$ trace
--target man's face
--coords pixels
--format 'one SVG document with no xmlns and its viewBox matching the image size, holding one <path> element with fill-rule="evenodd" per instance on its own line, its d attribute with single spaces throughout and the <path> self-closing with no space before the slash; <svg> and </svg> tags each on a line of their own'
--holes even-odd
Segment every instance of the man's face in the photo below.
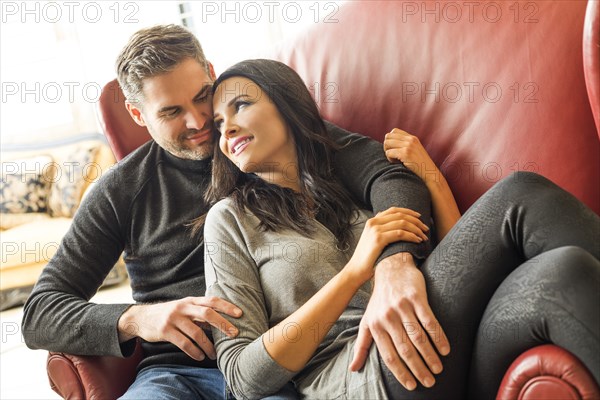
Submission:
<svg viewBox="0 0 600 400">
<path fill-rule="evenodd" d="M 153 139 L 163 148 L 178 158 L 197 160 L 212 156 L 212 99 L 211 90 L 214 79 L 214 72 L 209 76 L 201 65 L 195 59 L 186 59 L 179 64 L 170 72 L 150 78 L 144 80 L 142 105 L 141 109 L 132 104 L 127 104 L 128 109 L 133 118 L 139 125 L 146 126 Z"/>
</svg>

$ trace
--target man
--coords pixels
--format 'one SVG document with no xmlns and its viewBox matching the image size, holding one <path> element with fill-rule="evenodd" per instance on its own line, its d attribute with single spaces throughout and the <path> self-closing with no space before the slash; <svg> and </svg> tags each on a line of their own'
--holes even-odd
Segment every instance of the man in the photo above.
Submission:
<svg viewBox="0 0 600 400">
<path fill-rule="evenodd" d="M 145 29 L 134 34 L 119 56 L 117 62 L 118 80 L 127 98 L 126 106 L 135 122 L 148 128 L 153 140 L 142 146 L 104 175 L 82 204 L 57 253 L 45 269 L 25 306 L 23 322 L 24 337 L 29 347 L 87 355 L 129 356 L 133 350 L 136 338 L 141 338 L 145 355 L 135 382 L 124 398 L 223 397 L 225 386 L 221 374 L 215 367 L 215 350 L 204 329 L 210 324 L 235 337 L 237 329 L 218 313 L 239 316 L 241 312 L 236 306 L 217 298 L 205 298 L 203 246 L 190 233 L 187 227 L 192 220 L 206 212 L 203 195 L 210 178 L 210 158 L 213 146 L 212 129 L 211 87 L 215 74 L 195 37 L 183 28 L 171 25 Z M 376 268 L 374 292 L 363 321 L 353 368 L 360 368 L 373 337 L 387 365 L 402 384 L 410 389 L 417 387 L 415 377 L 423 384 L 431 385 L 432 372 L 442 371 L 439 358 L 420 326 L 434 328 L 435 346 L 444 355 L 450 348 L 427 303 L 423 277 L 415 266 L 415 259 L 424 259 L 431 249 L 425 244 L 397 243 L 385 250 Z M 380 144 L 362 136 L 350 134 L 332 125 L 327 125 L 332 137 L 345 146 L 335 155 L 336 172 L 356 200 L 377 212 L 394 205 L 417 210 L 426 222 L 430 221 L 429 194 L 421 180 L 400 164 L 388 164 Z M 123 251 L 136 304 L 94 304 L 89 302 L 114 263 Z"/>
</svg>

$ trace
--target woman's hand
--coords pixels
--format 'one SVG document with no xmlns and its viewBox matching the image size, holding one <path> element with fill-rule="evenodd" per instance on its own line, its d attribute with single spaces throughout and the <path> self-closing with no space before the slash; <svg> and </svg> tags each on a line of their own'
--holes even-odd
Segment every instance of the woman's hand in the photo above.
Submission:
<svg viewBox="0 0 600 400">
<path fill-rule="evenodd" d="M 367 221 L 356 248 L 347 266 L 352 272 L 357 274 L 360 280 L 365 282 L 373 276 L 374 271 L 373 267 L 377 259 L 385 247 L 391 243 L 402 240 L 416 243 L 420 243 L 428 238 L 426 233 L 430 230 L 424 223 L 419 220 L 420 214 L 412 210 L 404 208 L 391 207 L 385 211 L 379 213 Z"/>
<path fill-rule="evenodd" d="M 461 215 L 454 197 L 448 183 L 418 139 L 417 137 L 399 129 L 395 128 L 385 136 L 384 144 L 384 148 L 386 156 L 390 162 L 396 162 L 401 161 L 408 168 L 423 180 L 430 192 L 433 206 L 433 215 L 436 227 L 438 241 L 441 241 L 459 219 Z"/>
<path fill-rule="evenodd" d="M 386 156 L 390 162 L 396 162 L 400 161 L 408 168 L 418 176 L 426 183 L 431 182 L 437 182 L 440 176 L 440 172 L 435 164 L 417 137 L 395 127 L 392 131 L 386 134 L 384 142 L 384 149 Z"/>
</svg>

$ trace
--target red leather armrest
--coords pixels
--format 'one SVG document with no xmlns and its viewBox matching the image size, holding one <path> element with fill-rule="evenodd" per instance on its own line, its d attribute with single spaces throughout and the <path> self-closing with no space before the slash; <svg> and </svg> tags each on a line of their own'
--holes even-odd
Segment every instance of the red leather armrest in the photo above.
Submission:
<svg viewBox="0 0 600 400">
<path fill-rule="evenodd" d="M 504 377 L 497 395 L 497 400 L 528 400 L 553 399 L 576 400 L 580 399 L 587 400 L 600 399 L 600 388 L 586 367 L 571 353 L 555 345 L 542 345 L 528 350 L 516 359 L 511 365 Z"/>
<path fill-rule="evenodd" d="M 583 35 L 583 61 L 585 81 L 591 108 L 599 138 L 600 138 L 600 1 L 589 1 L 586 8 Z"/>
<path fill-rule="evenodd" d="M 136 375 L 136 368 L 142 357 L 142 351 L 140 345 L 138 344 L 133 355 L 127 358 L 90 356 L 78 356 L 61 353 L 49 353 L 47 364 L 47 371 L 51 387 L 56 392 L 65 399 L 84 399 L 97 400 L 116 399 L 124 393 L 134 380 Z"/>
</svg>

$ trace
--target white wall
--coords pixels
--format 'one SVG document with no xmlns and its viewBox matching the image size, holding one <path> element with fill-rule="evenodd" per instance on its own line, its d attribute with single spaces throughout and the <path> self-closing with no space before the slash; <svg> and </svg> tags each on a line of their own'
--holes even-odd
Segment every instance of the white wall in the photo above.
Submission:
<svg viewBox="0 0 600 400">
<path fill-rule="evenodd" d="M 10 143 L 24 143 L 63 137 L 84 132 L 97 132 L 95 109 L 100 87 L 115 76 L 114 60 L 130 34 L 142 27 L 158 23 L 177 23 L 179 18 L 175 2 L 134 2 L 98 1 L 74 2 L 33 1 L 29 2 L 13 1 L 2 1 L 1 8 L 0 76 L 2 83 L 0 122 L 0 137 L 3 145 Z"/>
<path fill-rule="evenodd" d="M 248 58 L 257 57 L 274 44 L 292 35 L 300 34 L 306 28 L 327 18 L 333 19 L 341 1 L 119 1 L 1 1 L 0 50 L 0 144 L 39 142 L 79 134 L 99 131 L 95 115 L 95 107 L 101 86 L 115 77 L 114 60 L 130 35 L 141 28 L 162 23 L 182 23 L 182 17 L 202 43 L 207 57 L 212 61 L 218 74 L 233 63 Z"/>
<path fill-rule="evenodd" d="M 237 62 L 245 59 L 259 57 L 276 43 L 295 35 L 299 35 L 307 29 L 316 24 L 325 23 L 322 21 L 335 19 L 335 15 L 342 1 L 324 1 L 306 0 L 294 1 L 286 0 L 284 1 L 209 1 L 191 2 L 191 12 L 194 22 L 194 29 L 204 48 L 206 55 L 211 61 L 215 67 L 217 74 Z"/>
</svg>

